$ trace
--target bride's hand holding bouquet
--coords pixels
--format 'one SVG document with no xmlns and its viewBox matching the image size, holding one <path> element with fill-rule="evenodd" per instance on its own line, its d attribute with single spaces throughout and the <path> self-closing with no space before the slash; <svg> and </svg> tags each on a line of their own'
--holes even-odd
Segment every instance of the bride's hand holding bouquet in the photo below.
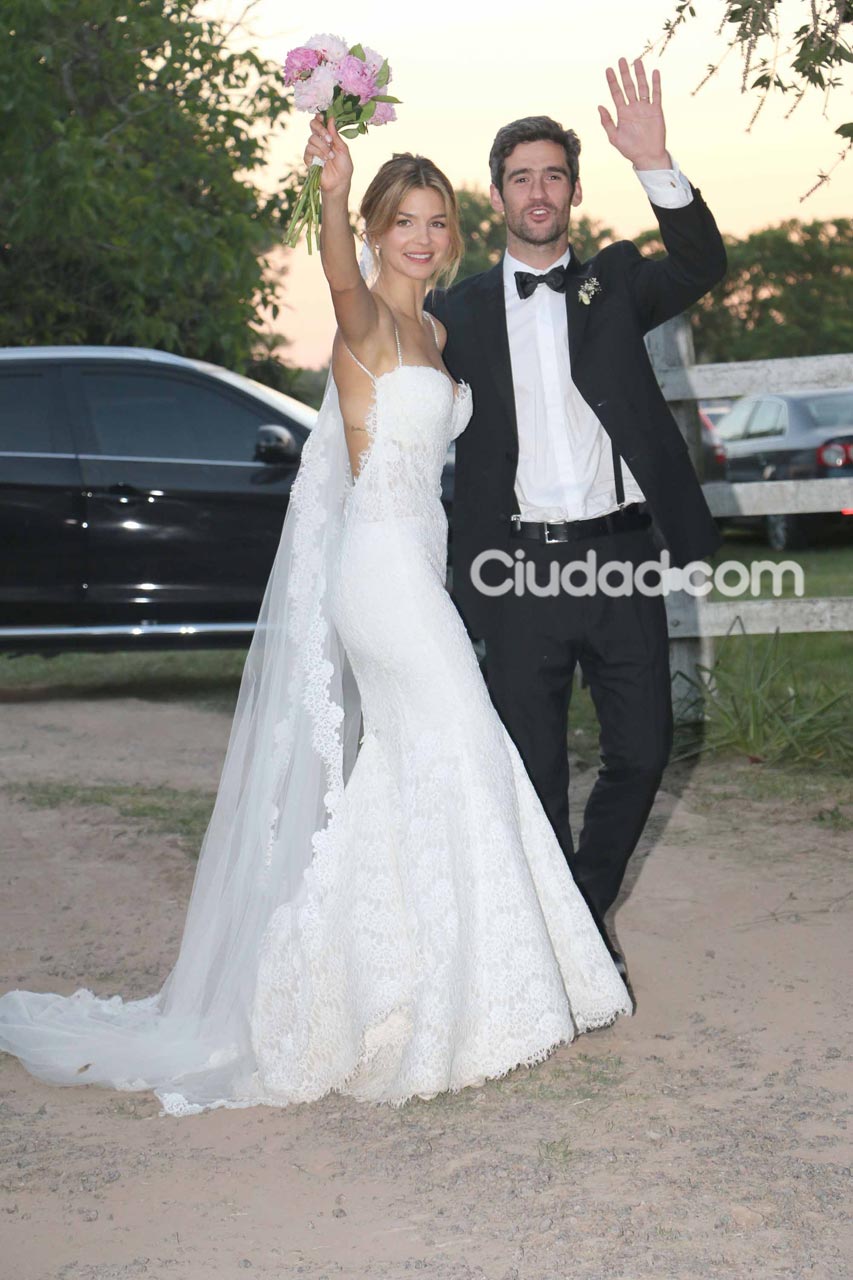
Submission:
<svg viewBox="0 0 853 1280">
<path fill-rule="evenodd" d="M 309 140 L 304 153 L 305 164 L 311 167 L 318 164 L 321 168 L 319 187 L 324 199 L 328 200 L 337 197 L 347 200 L 349 194 L 353 172 L 353 164 L 349 149 L 337 129 L 334 118 L 325 123 L 318 112 L 311 121 Z"/>
</svg>

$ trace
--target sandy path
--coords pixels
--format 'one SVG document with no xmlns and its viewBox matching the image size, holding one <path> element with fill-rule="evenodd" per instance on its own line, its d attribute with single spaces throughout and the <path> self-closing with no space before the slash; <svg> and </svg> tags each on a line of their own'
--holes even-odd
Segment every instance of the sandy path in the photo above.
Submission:
<svg viewBox="0 0 853 1280">
<path fill-rule="evenodd" d="M 736 799 L 749 768 L 705 765 L 691 775 L 671 769 L 635 863 L 632 890 L 615 919 L 639 1001 L 635 1018 L 582 1038 L 539 1067 L 452 1097 L 385 1111 L 335 1096 L 309 1107 L 213 1113 L 181 1120 L 161 1117 L 152 1097 L 87 1088 L 60 1090 L 37 1084 L 9 1057 L 0 1059 L 0 1119 L 3 1137 L 0 1274 L 20 1280 L 206 1280 L 245 1276 L 391 1280 L 420 1272 L 434 1280 L 664 1280 L 731 1280 L 736 1277 L 848 1278 L 853 1271 L 853 1229 L 849 1226 L 851 1137 L 850 945 L 853 890 L 848 832 L 815 822 L 817 799 Z M 3 902 L 0 986 L 145 994 L 158 988 L 175 955 L 194 866 L 177 839 L 146 834 L 104 807 L 31 810 L 8 790 L 0 792 Z M 0 769 L 5 780 L 111 781 L 214 790 L 229 718 L 190 707 L 116 701 L 7 703 L 0 718 Z M 580 798 L 592 776 L 577 781 Z"/>
</svg>

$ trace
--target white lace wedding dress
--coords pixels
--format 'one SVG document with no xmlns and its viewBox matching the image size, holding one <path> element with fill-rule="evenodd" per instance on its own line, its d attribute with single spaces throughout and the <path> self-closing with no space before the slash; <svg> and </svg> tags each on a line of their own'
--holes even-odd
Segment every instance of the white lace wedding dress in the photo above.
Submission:
<svg viewBox="0 0 853 1280">
<path fill-rule="evenodd" d="M 557 1046 L 632 1009 L 630 999 L 584 903 L 514 745 L 492 706 L 470 641 L 445 587 L 447 524 L 439 487 L 448 445 L 466 426 L 472 410 L 470 391 L 433 366 L 406 365 L 400 356 L 397 368 L 375 379 L 368 448 L 355 482 L 348 480 L 328 586 L 329 609 L 360 691 L 364 735 L 355 761 L 293 893 L 280 895 L 244 965 L 252 974 L 235 995 L 227 1044 L 199 1023 L 204 1050 L 190 1066 L 154 1025 L 164 1022 L 170 1000 L 160 996 L 129 1003 L 98 999 L 86 990 L 67 998 L 14 991 L 0 1000 L 0 1046 L 20 1056 L 31 1071 L 57 1083 L 99 1082 L 121 1088 L 155 1088 L 165 1111 L 180 1114 L 211 1107 L 308 1102 L 336 1090 L 363 1100 L 395 1104 L 457 1090 L 541 1061 Z M 110 1060 L 109 1028 L 119 1019 L 122 1051 Z M 133 1058 L 133 1021 L 142 1036 L 161 1036 L 156 1052 L 140 1040 Z M 196 1023 L 183 1023 L 171 1040 L 188 1040 Z M 172 991 L 190 986 L 178 963 Z M 203 997 L 181 997 L 184 1015 Z M 75 1017 L 88 1022 L 75 1046 Z M 287 812 L 273 809 L 273 823 L 287 823 Z M 86 1076 L 75 1075 L 81 1057 L 88 1059 Z"/>
</svg>

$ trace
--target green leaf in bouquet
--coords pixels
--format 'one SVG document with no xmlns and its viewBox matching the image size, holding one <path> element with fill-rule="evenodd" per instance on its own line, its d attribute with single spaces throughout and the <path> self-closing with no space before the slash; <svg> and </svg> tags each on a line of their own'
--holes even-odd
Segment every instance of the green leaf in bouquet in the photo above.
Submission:
<svg viewBox="0 0 853 1280">
<path fill-rule="evenodd" d="M 348 139 L 352 139 L 357 137 L 361 131 L 358 127 L 353 128 L 341 129 L 337 130 L 341 136 Z"/>
<path fill-rule="evenodd" d="M 372 100 L 375 102 L 381 102 L 393 104 L 398 104 L 402 101 L 394 96 L 386 95 L 376 95 Z"/>
<path fill-rule="evenodd" d="M 361 121 L 366 122 L 375 114 L 377 104 L 376 99 L 371 99 L 362 107 L 360 115 Z"/>
<path fill-rule="evenodd" d="M 366 62 L 366 57 L 364 49 L 362 45 L 359 43 L 350 48 L 349 54 L 358 58 Z"/>
<path fill-rule="evenodd" d="M 387 59 L 385 59 L 377 75 L 376 84 L 381 88 L 385 87 L 389 82 L 390 78 L 390 67 Z"/>
</svg>

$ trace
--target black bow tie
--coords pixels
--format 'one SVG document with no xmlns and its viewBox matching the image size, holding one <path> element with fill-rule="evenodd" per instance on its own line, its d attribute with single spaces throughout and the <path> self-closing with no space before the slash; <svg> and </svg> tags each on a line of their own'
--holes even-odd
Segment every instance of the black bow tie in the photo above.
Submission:
<svg viewBox="0 0 853 1280">
<path fill-rule="evenodd" d="M 562 265 L 557 265 L 544 274 L 534 274 L 529 272 L 519 271 L 515 272 L 515 279 L 519 297 L 524 300 L 534 293 L 537 286 L 543 283 L 556 292 L 566 292 L 566 267 Z"/>
</svg>

